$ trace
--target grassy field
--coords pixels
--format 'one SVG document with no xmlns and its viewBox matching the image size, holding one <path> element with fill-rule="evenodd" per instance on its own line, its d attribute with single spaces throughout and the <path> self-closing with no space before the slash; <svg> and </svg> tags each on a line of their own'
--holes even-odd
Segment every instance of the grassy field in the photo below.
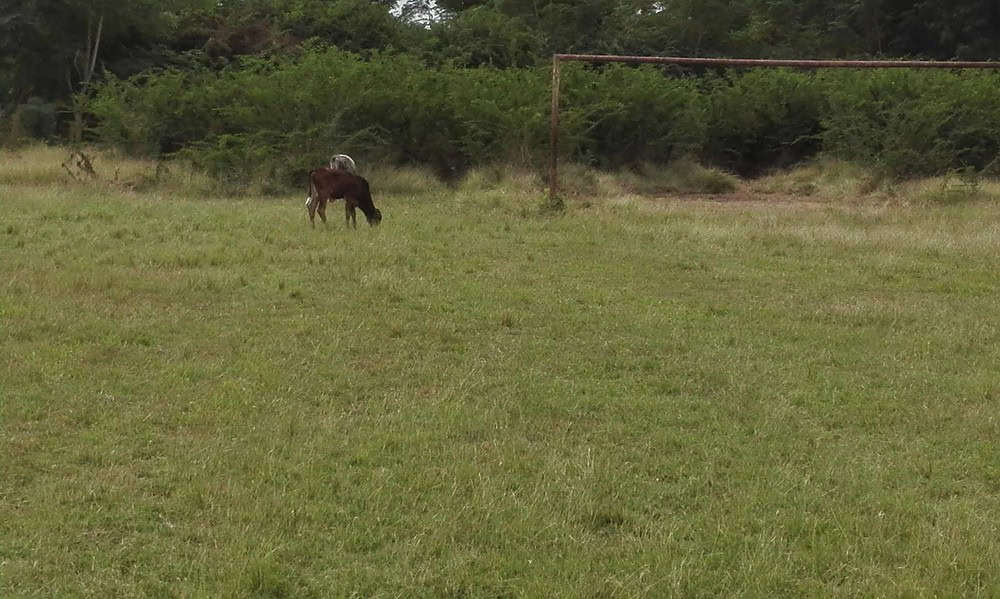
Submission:
<svg viewBox="0 0 1000 599">
<path fill-rule="evenodd" d="M 777 178 L 729 201 L 616 194 L 570 197 L 563 215 L 538 214 L 542 195 L 530 181 L 481 171 L 456 190 L 422 190 L 418 172 L 370 177 L 384 224 L 345 231 L 337 204 L 329 230 L 309 230 L 301 193 L 281 198 L 199 198 L 194 191 L 210 183 L 177 171 L 158 186 L 149 183 L 153 165 L 124 161 L 114 170 L 97 161 L 101 183 L 72 183 L 55 149 L 0 153 L 0 597 L 995 597 L 1000 595 L 1000 336 L 997 258 L 1000 253 L 1000 195 L 989 185 L 969 194 L 938 181 L 857 198 L 841 187 Z"/>
</svg>

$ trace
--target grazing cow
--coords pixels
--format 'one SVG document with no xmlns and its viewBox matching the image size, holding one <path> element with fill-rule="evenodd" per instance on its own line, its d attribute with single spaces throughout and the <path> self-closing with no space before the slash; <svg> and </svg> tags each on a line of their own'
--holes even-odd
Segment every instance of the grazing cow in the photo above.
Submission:
<svg viewBox="0 0 1000 599">
<path fill-rule="evenodd" d="M 340 170 L 351 174 L 358 175 L 355 161 L 349 156 L 345 154 L 336 154 L 330 157 L 330 169 Z M 308 209 L 312 201 L 312 196 L 310 195 L 305 202 Z"/>
<path fill-rule="evenodd" d="M 355 162 L 351 157 L 345 154 L 334 154 L 330 160 L 330 168 L 345 171 L 351 174 L 357 174 L 357 170 Z"/>
<path fill-rule="evenodd" d="M 320 168 L 310 172 L 309 193 L 306 204 L 312 226 L 315 226 L 314 215 L 318 212 L 322 221 L 326 223 L 325 209 L 328 201 L 344 198 L 346 223 L 356 228 L 355 209 L 360 208 L 365 215 L 370 226 L 379 224 L 382 218 L 381 212 L 374 206 L 367 180 L 362 177 L 338 169 Z"/>
</svg>

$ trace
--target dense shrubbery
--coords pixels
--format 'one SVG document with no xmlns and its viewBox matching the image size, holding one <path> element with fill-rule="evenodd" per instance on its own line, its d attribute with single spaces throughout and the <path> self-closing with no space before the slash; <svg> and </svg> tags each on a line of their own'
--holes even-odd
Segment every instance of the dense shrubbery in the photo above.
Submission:
<svg viewBox="0 0 1000 599">
<path fill-rule="evenodd" d="M 695 78 L 664 77 L 658 70 L 615 65 L 594 69 L 571 64 L 562 77 L 561 134 L 567 142 L 562 149 L 566 154 L 580 161 L 602 166 L 618 166 L 643 162 L 664 162 L 699 150 L 707 133 L 707 112 Z"/>
<path fill-rule="evenodd" d="M 772 168 L 785 167 L 813 156 L 820 150 L 818 135 L 821 130 L 821 118 L 828 108 L 825 89 L 810 74 L 792 71 L 755 70 L 744 72 L 730 72 L 725 77 L 708 77 L 702 89 L 705 103 L 710 109 L 709 126 L 700 151 L 703 160 L 745 175 L 755 175 Z"/>
<path fill-rule="evenodd" d="M 997 74 L 978 72 L 951 72 L 878 71 L 859 74 L 849 73 L 826 73 L 820 84 L 826 89 L 829 105 L 822 120 L 823 127 L 822 140 L 824 150 L 832 155 L 879 166 L 889 175 L 900 177 L 940 174 L 952 170 L 969 168 L 984 169 L 996 160 L 1000 146 L 1000 96 L 996 93 L 1000 79 Z"/>
<path fill-rule="evenodd" d="M 324 47 L 310 47 L 295 60 L 248 58 L 225 70 L 164 71 L 127 80 L 109 79 L 97 92 L 90 107 L 97 123 L 92 132 L 102 141 L 155 155 L 180 152 L 215 175 L 242 179 L 255 173 L 284 184 L 300 180 L 303 169 L 322 163 L 336 149 L 369 161 L 426 165 L 447 178 L 477 164 L 501 161 L 529 164 L 543 161 L 548 149 L 550 74 L 548 68 L 497 69 L 444 66 L 431 69 L 414 57 L 398 54 L 363 57 Z M 560 152 L 565 158 L 606 167 L 666 162 L 685 155 L 743 174 L 757 174 L 808 159 L 820 153 L 876 164 L 891 176 L 927 175 L 967 167 L 982 169 L 994 162 L 1000 150 L 1000 77 L 992 73 L 889 71 L 809 72 L 761 70 L 698 76 L 667 74 L 658 68 L 569 64 L 564 68 Z"/>
<path fill-rule="evenodd" d="M 263 169 L 282 178 L 291 179 L 299 168 L 322 163 L 335 148 L 364 159 L 428 165 L 444 176 L 459 173 L 473 164 L 491 161 L 529 162 L 544 146 L 547 135 L 548 74 L 536 69 L 512 70 L 441 68 L 427 69 L 413 57 L 395 55 L 363 60 L 356 55 L 319 48 L 294 61 L 276 63 L 259 59 L 243 60 L 241 67 L 223 71 L 171 72 L 126 81 L 113 79 L 99 90 L 91 106 L 98 123 L 93 132 L 103 141 L 155 153 L 182 152 L 215 174 L 240 176 Z"/>
</svg>

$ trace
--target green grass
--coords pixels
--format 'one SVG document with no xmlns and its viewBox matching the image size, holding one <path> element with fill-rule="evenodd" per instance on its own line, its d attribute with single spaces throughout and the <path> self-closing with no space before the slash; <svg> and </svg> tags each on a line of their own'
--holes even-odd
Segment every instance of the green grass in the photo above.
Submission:
<svg viewBox="0 0 1000 599">
<path fill-rule="evenodd" d="M 871 597 L 992 596 L 1000 595 L 1000 467 L 996 444 L 1000 434 L 1000 296 L 997 292 L 1000 208 L 995 196 L 948 204 L 709 202 L 638 198 L 572 200 L 562 216 L 538 216 L 543 194 L 527 184 L 499 185 L 484 171 L 471 184 L 424 193 L 374 194 L 386 218 L 380 228 L 343 229 L 335 204 L 330 230 L 309 230 L 302 197 L 215 199 L 109 184 L 70 184 L 53 175 L 37 184 L 0 179 L 0 597 Z"/>
</svg>

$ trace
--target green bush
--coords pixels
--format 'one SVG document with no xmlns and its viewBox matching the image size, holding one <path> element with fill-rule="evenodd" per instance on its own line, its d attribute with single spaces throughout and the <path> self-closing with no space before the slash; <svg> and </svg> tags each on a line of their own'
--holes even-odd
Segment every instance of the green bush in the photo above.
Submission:
<svg viewBox="0 0 1000 599">
<path fill-rule="evenodd" d="M 706 114 L 695 81 L 664 76 L 659 70 L 615 65 L 598 70 L 586 68 L 573 64 L 564 69 L 561 119 L 564 142 L 563 151 L 577 160 L 603 167 L 614 167 L 650 162 L 663 163 L 700 148 L 706 132 Z"/>
<path fill-rule="evenodd" d="M 154 155 L 179 153 L 216 176 L 233 182 L 266 176 L 276 186 L 299 184 L 308 169 L 325 163 L 333 152 L 348 152 L 363 164 L 410 165 L 430 169 L 443 179 L 456 179 L 472 167 L 499 162 L 537 169 L 549 158 L 550 74 L 549 67 L 509 68 L 442 66 L 431 68 L 415 56 L 385 53 L 362 56 L 314 44 L 294 58 L 244 58 L 219 71 L 204 69 L 150 73 L 124 80 L 109 78 L 97 88 L 89 108 L 96 123 L 91 132 L 101 141 L 136 153 Z M 563 67 L 559 153 L 562 159 L 604 168 L 668 163 L 693 155 L 706 165 L 752 176 L 823 155 L 873 164 L 892 178 L 946 173 L 956 169 L 995 167 L 1000 146 L 1000 77 L 991 73 L 883 71 L 804 72 L 784 70 L 735 71 L 699 77 L 679 76 L 659 68 L 616 65 L 594 66 L 571 63 Z"/>
<path fill-rule="evenodd" d="M 430 166 L 442 176 L 458 175 L 474 164 L 497 159 L 533 159 L 546 130 L 547 75 L 535 70 L 461 69 L 449 67 L 427 69 L 414 57 L 388 55 L 367 60 L 355 55 L 317 46 L 297 60 L 280 62 L 246 58 L 235 68 L 216 73 L 208 71 L 182 73 L 170 71 L 125 81 L 111 79 L 100 88 L 90 106 L 99 123 L 93 131 L 102 141 L 152 153 L 167 153 L 183 149 L 186 157 L 218 174 L 240 176 L 241 167 L 286 174 L 285 163 L 319 166 L 335 151 L 345 151 L 366 160 Z M 239 167 L 243 160 L 261 160 L 265 163 Z"/>
<path fill-rule="evenodd" d="M 707 76 L 703 87 L 710 113 L 709 124 L 701 153 L 706 162 L 746 175 L 757 175 L 769 169 L 786 167 L 814 156 L 820 149 L 818 138 L 826 105 L 824 90 L 817 85 L 812 74 L 786 70 L 752 70 L 744 72 L 730 72 L 723 76 Z"/>
<path fill-rule="evenodd" d="M 827 73 L 823 78 L 829 101 L 829 107 L 823 120 L 823 149 L 831 155 L 849 160 L 862 161 L 875 165 L 894 178 L 934 175 L 965 167 L 982 169 L 997 157 L 1000 146 L 1000 97 L 996 92 L 1000 78 L 993 73 L 919 72 L 908 70 L 886 70 L 863 73 Z"/>
</svg>

